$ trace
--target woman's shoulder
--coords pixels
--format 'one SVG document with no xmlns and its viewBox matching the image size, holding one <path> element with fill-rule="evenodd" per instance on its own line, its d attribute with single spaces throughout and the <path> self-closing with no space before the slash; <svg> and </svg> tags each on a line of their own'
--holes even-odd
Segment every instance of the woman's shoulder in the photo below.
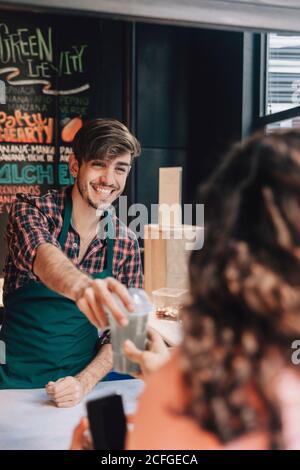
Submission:
<svg viewBox="0 0 300 470">
<path fill-rule="evenodd" d="M 145 390 L 140 398 L 138 408 L 133 420 L 133 429 L 127 436 L 127 449 L 135 450 L 140 449 L 154 450 L 165 449 L 207 450 L 218 449 L 268 449 L 268 438 L 264 433 L 260 432 L 249 434 L 238 439 L 225 446 L 220 441 L 215 435 L 205 430 L 185 412 L 190 396 L 189 390 L 184 381 L 182 370 L 180 349 L 176 349 L 168 362 L 157 371 L 151 375 L 146 384 Z"/>
<path fill-rule="evenodd" d="M 147 387 L 151 387 L 155 386 L 158 382 L 164 381 L 175 380 L 181 384 L 179 385 L 183 385 L 182 375 L 180 366 L 181 356 L 180 351 L 180 347 L 175 347 L 177 348 L 173 348 L 170 357 L 168 361 L 156 371 L 152 374 L 151 374 L 147 380 Z"/>
<path fill-rule="evenodd" d="M 218 440 L 211 434 L 203 430 L 189 417 L 185 413 L 185 406 L 187 403 L 189 394 L 188 389 L 184 383 L 180 367 L 180 350 L 175 350 L 172 354 L 168 362 L 152 375 L 147 381 L 144 393 L 140 397 L 138 409 L 133 421 L 134 428 L 128 436 L 127 443 L 127 449 L 149 449 L 153 450 L 164 449 L 203 449 L 216 448 L 218 445 Z"/>
<path fill-rule="evenodd" d="M 176 408 L 177 412 L 181 412 L 184 410 L 189 398 L 189 390 L 186 384 L 185 384 L 181 366 L 181 358 L 180 347 L 175 347 L 172 351 L 170 358 L 165 364 L 147 378 L 145 390 L 143 398 L 145 400 L 155 397 L 156 406 L 163 407 L 166 405 L 170 406 L 174 409 Z"/>
<path fill-rule="evenodd" d="M 296 366 L 292 366 L 282 370 L 275 380 L 274 387 L 276 390 L 281 409 L 282 424 L 283 432 L 283 438 L 286 450 L 300 450 L 300 372 Z"/>
</svg>

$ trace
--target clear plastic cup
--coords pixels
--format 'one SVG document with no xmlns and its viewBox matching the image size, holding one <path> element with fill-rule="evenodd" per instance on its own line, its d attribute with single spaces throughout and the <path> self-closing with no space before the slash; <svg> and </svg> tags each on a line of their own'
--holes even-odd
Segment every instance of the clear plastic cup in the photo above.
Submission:
<svg viewBox="0 0 300 470">
<path fill-rule="evenodd" d="M 120 373 L 127 374 L 136 374 L 140 372 L 139 365 L 127 359 L 123 352 L 123 345 L 125 340 L 129 339 L 141 350 L 145 350 L 147 335 L 147 326 L 149 314 L 153 311 L 153 306 L 144 290 L 136 288 L 129 288 L 128 290 L 133 300 L 134 310 L 130 312 L 125 308 L 119 297 L 115 295 L 115 299 L 121 311 L 125 314 L 128 319 L 128 325 L 125 327 L 120 326 L 112 315 L 108 312 L 111 334 L 111 338 L 113 354 L 113 370 Z"/>
</svg>

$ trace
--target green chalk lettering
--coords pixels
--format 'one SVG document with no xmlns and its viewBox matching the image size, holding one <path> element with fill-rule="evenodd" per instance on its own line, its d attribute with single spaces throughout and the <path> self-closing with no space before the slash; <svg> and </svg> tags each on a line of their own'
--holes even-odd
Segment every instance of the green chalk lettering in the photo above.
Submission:
<svg viewBox="0 0 300 470">
<path fill-rule="evenodd" d="M 45 60 L 52 63 L 53 59 L 52 38 L 52 29 L 50 26 L 48 29 L 48 38 L 46 39 L 39 28 L 36 29 L 36 34 L 39 46 L 39 56 L 40 60 Z"/>
<path fill-rule="evenodd" d="M 22 168 L 21 169 L 17 163 L 13 164 L 7 163 L 0 167 L 0 184 L 49 184 L 49 185 L 53 184 L 54 179 L 53 176 L 53 164 L 43 165 L 27 165 Z"/>
<path fill-rule="evenodd" d="M 70 176 L 68 165 L 66 164 L 59 164 L 58 169 L 58 174 L 59 184 L 63 186 L 66 185 L 70 185 L 74 183 L 74 179 L 71 174 Z"/>
</svg>

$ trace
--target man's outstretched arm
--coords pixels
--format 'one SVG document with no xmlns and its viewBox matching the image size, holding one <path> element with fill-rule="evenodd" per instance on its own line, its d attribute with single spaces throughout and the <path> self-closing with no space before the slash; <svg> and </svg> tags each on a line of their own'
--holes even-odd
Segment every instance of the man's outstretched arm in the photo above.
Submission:
<svg viewBox="0 0 300 470">
<path fill-rule="evenodd" d="M 65 296 L 75 301 L 78 307 L 96 327 L 101 328 L 107 326 L 107 318 L 104 310 L 109 310 L 121 325 L 127 325 L 127 319 L 118 307 L 112 295 L 114 293 L 118 295 L 128 310 L 132 310 L 132 300 L 125 286 L 113 278 L 99 279 L 94 280 L 86 274 L 79 270 L 66 256 L 59 248 L 48 243 L 43 243 L 37 248 L 33 268 L 34 274 L 48 287 L 56 292 Z"/>
</svg>

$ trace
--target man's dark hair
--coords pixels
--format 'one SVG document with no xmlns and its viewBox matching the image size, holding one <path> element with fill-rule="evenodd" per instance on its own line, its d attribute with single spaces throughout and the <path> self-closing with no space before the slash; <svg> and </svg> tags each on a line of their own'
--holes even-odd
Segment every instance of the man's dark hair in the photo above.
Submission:
<svg viewBox="0 0 300 470">
<path fill-rule="evenodd" d="M 98 118 L 86 122 L 76 134 L 73 143 L 73 150 L 76 158 L 80 166 L 83 161 L 88 161 L 96 159 L 107 159 L 114 158 L 125 153 L 131 153 L 132 160 L 141 154 L 141 147 L 137 139 L 130 132 L 126 126 L 117 120 L 111 119 Z"/>
</svg>

